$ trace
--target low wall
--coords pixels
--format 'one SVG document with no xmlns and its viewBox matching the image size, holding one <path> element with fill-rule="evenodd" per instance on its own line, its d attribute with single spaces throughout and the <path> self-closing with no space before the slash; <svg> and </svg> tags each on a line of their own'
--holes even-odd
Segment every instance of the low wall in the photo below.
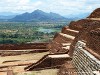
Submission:
<svg viewBox="0 0 100 75">
<path fill-rule="evenodd" d="M 36 48 L 41 49 L 47 48 L 45 47 L 49 44 L 47 43 L 28 43 L 26 44 L 0 44 L 0 50 L 15 50 L 28 49 L 38 49 Z"/>
<path fill-rule="evenodd" d="M 0 44 L 0 56 L 12 56 L 17 55 L 30 53 L 34 53 L 45 52 L 49 51 L 47 48 L 48 43 L 30 43 L 28 44 Z"/>
<path fill-rule="evenodd" d="M 98 71 L 100 68 L 100 61 L 88 52 L 87 50 L 83 49 L 84 48 L 82 47 L 86 45 L 81 41 L 80 43 L 79 40 L 76 44 L 74 53 L 72 61 L 74 65 L 74 67 L 78 68 L 77 69 L 78 75 L 94 75 L 94 71 Z"/>
</svg>

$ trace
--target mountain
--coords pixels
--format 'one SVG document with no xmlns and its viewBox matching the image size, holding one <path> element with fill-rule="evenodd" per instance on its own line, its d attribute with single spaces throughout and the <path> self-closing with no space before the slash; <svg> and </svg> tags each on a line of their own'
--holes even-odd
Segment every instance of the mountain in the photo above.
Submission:
<svg viewBox="0 0 100 75">
<path fill-rule="evenodd" d="M 66 18 L 58 14 L 50 12 L 51 13 L 47 13 L 40 10 L 36 10 L 31 13 L 28 13 L 28 12 L 18 15 L 8 21 L 19 22 L 27 22 L 40 21 L 61 21 L 68 20 Z"/>
</svg>

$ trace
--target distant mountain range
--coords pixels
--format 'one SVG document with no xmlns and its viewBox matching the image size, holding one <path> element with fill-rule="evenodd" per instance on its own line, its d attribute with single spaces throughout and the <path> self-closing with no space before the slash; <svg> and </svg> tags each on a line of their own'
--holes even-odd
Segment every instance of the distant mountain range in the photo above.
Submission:
<svg viewBox="0 0 100 75">
<path fill-rule="evenodd" d="M 76 20 L 81 18 L 85 18 L 89 13 L 85 13 L 81 14 L 83 13 L 78 14 L 74 14 L 68 15 L 64 17 L 56 13 L 50 12 L 51 13 L 47 13 L 41 10 L 36 10 L 31 13 L 25 12 L 27 13 L 19 14 L 15 13 L 5 12 L 0 13 L 0 21 L 4 21 L 17 22 L 28 22 L 41 21 L 67 21 Z"/>
<path fill-rule="evenodd" d="M 66 18 L 58 14 L 50 12 L 51 13 L 46 13 L 40 10 L 36 10 L 31 13 L 28 13 L 28 12 L 18 15 L 8 21 L 19 22 L 27 22 L 40 21 L 61 21 L 68 20 Z"/>
</svg>

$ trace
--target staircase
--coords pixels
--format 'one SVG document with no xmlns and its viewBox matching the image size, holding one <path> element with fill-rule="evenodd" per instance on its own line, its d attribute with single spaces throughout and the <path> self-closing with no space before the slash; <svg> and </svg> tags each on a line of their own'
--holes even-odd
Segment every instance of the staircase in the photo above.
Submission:
<svg viewBox="0 0 100 75">
<path fill-rule="evenodd" d="M 68 53 L 70 49 L 70 46 L 71 44 L 75 38 L 75 36 L 80 32 L 78 30 L 74 30 L 66 26 L 63 28 L 62 29 L 61 33 L 56 34 L 53 40 L 48 46 L 48 47 L 50 51 L 50 53 L 54 54 L 57 53 Z"/>
</svg>

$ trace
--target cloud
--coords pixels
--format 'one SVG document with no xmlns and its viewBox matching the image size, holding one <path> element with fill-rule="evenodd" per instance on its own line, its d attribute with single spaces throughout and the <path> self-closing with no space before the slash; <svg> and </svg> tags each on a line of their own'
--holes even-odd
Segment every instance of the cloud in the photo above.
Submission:
<svg viewBox="0 0 100 75">
<path fill-rule="evenodd" d="M 37 8 L 38 6 L 42 4 L 42 2 L 40 1 L 32 2 L 29 0 L 1 0 L 0 3 L 0 11 L 7 12 L 23 12 L 33 10 Z"/>
<path fill-rule="evenodd" d="M 45 3 L 42 7 L 41 5 L 41 9 L 45 10 L 46 11 L 51 11 L 62 14 L 63 15 L 77 14 L 82 13 L 90 13 L 95 9 L 99 7 L 100 7 L 100 1 L 98 0 L 44 0 L 43 4 L 44 3 Z"/>
<path fill-rule="evenodd" d="M 19 13 L 26 12 L 31 12 L 35 10 L 36 9 L 40 9 L 47 12 L 54 12 L 59 13 L 63 15 L 67 15 L 71 14 L 75 13 L 73 14 L 84 13 L 89 13 L 93 11 L 95 9 L 99 7 L 100 7 L 100 0 L 0 0 L 0 11 L 5 12 L 15 12 Z"/>
</svg>

